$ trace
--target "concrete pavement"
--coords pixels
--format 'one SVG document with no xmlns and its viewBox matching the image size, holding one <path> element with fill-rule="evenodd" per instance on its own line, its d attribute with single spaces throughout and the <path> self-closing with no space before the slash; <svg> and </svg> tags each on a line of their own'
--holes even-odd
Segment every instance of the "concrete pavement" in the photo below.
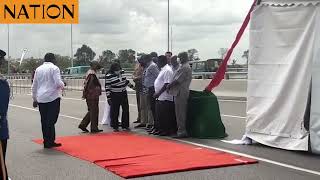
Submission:
<svg viewBox="0 0 320 180">
<path fill-rule="evenodd" d="M 41 146 L 31 142 L 32 139 L 41 138 L 40 116 L 38 112 L 32 108 L 31 100 L 31 96 L 25 95 L 16 95 L 10 106 L 9 114 L 11 138 L 9 142 L 7 163 L 10 175 L 13 180 L 58 180 L 62 179 L 67 180 L 82 180 L 121 179 L 121 178 L 97 166 L 53 150 L 45 150 Z M 189 138 L 185 143 L 195 143 L 201 146 L 220 149 L 253 156 L 261 159 L 258 164 L 251 165 L 230 167 L 170 174 L 146 177 L 136 179 L 170 179 L 179 180 L 192 179 L 247 180 L 254 180 L 297 179 L 318 180 L 320 177 L 320 161 L 319 156 L 311 155 L 306 153 L 286 151 L 267 147 L 260 145 L 246 146 L 242 146 L 227 144 L 217 140 L 202 140 Z M 57 132 L 58 136 L 78 135 L 81 134 L 77 127 L 79 121 L 84 115 L 86 111 L 85 102 L 81 100 L 80 92 L 67 92 L 67 97 L 62 101 L 61 114 L 57 126 Z M 221 114 L 229 136 L 227 139 L 241 138 L 245 127 L 245 117 L 246 101 L 220 100 Z M 137 112 L 135 102 L 135 96 L 130 95 L 130 115 L 131 121 L 135 120 L 137 116 Z M 111 130 L 107 127 L 102 127 L 107 132 Z M 100 105 L 102 112 L 103 110 L 103 101 Z M 101 151 L 108 147 L 101 147 Z M 137 131 L 137 133 L 145 133 L 142 131 Z M 104 114 L 101 112 L 100 117 Z"/>
</svg>

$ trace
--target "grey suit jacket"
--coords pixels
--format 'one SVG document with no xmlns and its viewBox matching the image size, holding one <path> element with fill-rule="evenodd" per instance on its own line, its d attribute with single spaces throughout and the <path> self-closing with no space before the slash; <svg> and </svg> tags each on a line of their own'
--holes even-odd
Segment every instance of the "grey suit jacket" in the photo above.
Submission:
<svg viewBox="0 0 320 180">
<path fill-rule="evenodd" d="M 192 79 L 192 71 L 190 66 L 188 63 L 184 63 L 186 64 L 181 65 L 179 69 L 178 69 L 174 75 L 173 80 L 178 82 L 176 85 L 169 89 L 169 93 L 175 96 L 177 96 L 182 92 L 189 92 L 190 86 Z"/>
</svg>

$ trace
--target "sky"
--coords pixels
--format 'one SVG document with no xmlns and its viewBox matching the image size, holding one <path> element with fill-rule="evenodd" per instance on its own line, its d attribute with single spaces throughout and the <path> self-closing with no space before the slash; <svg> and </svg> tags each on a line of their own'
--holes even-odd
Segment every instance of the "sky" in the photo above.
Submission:
<svg viewBox="0 0 320 180">
<path fill-rule="evenodd" d="M 159 56 L 167 51 L 167 0 L 80 0 L 80 10 L 79 24 L 73 26 L 73 53 L 84 44 L 90 46 L 99 56 L 103 51 L 108 49 L 117 52 L 121 49 L 133 49 L 139 52 L 149 53 L 153 51 L 158 52 Z M 252 0 L 170 0 L 170 10 L 171 16 L 170 24 L 172 28 L 172 50 L 174 54 L 193 48 L 199 50 L 199 56 L 202 60 L 219 57 L 218 49 L 230 47 L 253 1 Z M 71 24 L 67 25 L 10 25 L 10 56 L 14 58 L 19 58 L 24 48 L 28 49 L 27 57 L 43 57 L 46 52 L 51 52 L 67 56 L 71 56 Z M 242 53 L 249 48 L 249 38 L 247 30 L 241 41 L 236 49 L 232 59 L 237 59 L 238 64 L 246 62 L 241 57 Z M 0 24 L 0 49 L 7 51 L 8 47 L 8 26 Z"/>
</svg>

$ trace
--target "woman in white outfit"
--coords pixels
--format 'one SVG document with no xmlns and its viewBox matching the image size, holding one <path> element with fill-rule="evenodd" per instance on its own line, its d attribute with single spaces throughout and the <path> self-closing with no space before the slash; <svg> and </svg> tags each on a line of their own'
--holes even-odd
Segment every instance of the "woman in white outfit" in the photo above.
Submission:
<svg viewBox="0 0 320 180">
<path fill-rule="evenodd" d="M 105 125 L 110 125 L 111 120 L 110 113 L 110 106 L 107 101 L 107 96 L 105 100 L 105 105 L 103 118 L 100 124 Z"/>
</svg>

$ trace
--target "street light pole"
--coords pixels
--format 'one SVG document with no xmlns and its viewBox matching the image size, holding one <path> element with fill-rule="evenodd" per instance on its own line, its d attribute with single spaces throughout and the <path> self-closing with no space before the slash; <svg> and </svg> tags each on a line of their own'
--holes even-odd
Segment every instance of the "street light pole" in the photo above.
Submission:
<svg viewBox="0 0 320 180">
<path fill-rule="evenodd" d="M 70 42 L 71 48 L 71 67 L 75 66 L 74 65 L 73 58 L 73 26 L 71 23 L 71 30 L 70 28 L 71 32 L 71 35 L 70 33 L 71 37 L 71 44 Z"/>
<path fill-rule="evenodd" d="M 8 48 L 7 46 L 8 50 L 8 70 L 7 74 L 10 75 L 10 27 L 8 23 L 7 27 L 8 35 L 8 41 L 7 39 L 8 43 Z"/>
<path fill-rule="evenodd" d="M 171 25 L 171 52 L 173 52 L 173 27 Z"/>
<path fill-rule="evenodd" d="M 168 32 L 167 31 L 168 38 L 167 36 L 168 40 L 167 38 L 168 47 L 168 51 L 170 51 L 170 0 L 168 0 L 168 28 L 167 26 L 168 30 L 167 28 Z"/>
</svg>

